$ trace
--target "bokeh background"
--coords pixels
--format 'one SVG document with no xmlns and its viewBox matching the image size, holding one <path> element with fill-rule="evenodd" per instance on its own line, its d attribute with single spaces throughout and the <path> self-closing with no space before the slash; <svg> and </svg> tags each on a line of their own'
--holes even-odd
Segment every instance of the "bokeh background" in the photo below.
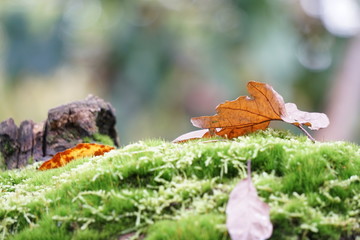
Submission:
<svg viewBox="0 0 360 240">
<path fill-rule="evenodd" d="M 40 121 L 46 119 L 48 109 L 71 101 L 83 99 L 89 94 L 97 95 L 110 102 L 116 108 L 118 129 L 122 145 L 139 140 L 155 137 L 171 140 L 184 133 L 195 129 L 190 122 L 191 117 L 214 114 L 216 105 L 226 100 L 232 100 L 241 95 L 246 95 L 246 84 L 249 80 L 269 83 L 283 96 L 286 102 L 295 102 L 301 110 L 326 112 L 331 120 L 330 127 L 315 134 L 318 140 L 347 140 L 360 143 L 360 2 L 356 0 L 267 0 L 260 1 L 246 0 L 124 0 L 120 1 L 100 0 L 1 0 L 0 5 L 0 122 L 12 116 L 18 125 L 24 119 Z M 288 128 L 295 132 L 295 127 L 277 123 L 275 128 Z"/>
</svg>

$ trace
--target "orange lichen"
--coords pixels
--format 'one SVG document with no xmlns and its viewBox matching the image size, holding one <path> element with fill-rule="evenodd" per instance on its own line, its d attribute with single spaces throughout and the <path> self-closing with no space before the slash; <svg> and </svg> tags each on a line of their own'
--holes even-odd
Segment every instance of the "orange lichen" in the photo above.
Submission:
<svg viewBox="0 0 360 240">
<path fill-rule="evenodd" d="M 46 170 L 61 167 L 65 165 L 71 161 L 75 159 L 94 156 L 98 156 L 102 155 L 107 152 L 111 151 L 115 147 L 110 146 L 92 143 L 80 143 L 74 147 L 58 153 L 55 155 L 49 160 L 45 162 L 40 166 L 38 170 Z"/>
</svg>

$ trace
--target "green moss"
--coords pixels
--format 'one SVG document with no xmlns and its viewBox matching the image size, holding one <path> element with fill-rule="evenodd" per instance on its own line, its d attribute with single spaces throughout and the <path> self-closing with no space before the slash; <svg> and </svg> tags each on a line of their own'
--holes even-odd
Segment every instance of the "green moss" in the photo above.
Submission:
<svg viewBox="0 0 360 240">
<path fill-rule="evenodd" d="M 33 164 L 35 162 L 33 157 L 30 157 L 28 160 L 28 164 Z"/>
<path fill-rule="evenodd" d="M 6 165 L 5 160 L 0 151 L 0 171 L 2 171 L 6 170 Z"/>
<path fill-rule="evenodd" d="M 233 141 L 197 141 L 181 144 L 174 144 L 158 140 L 138 142 L 98 157 L 73 161 L 64 167 L 47 171 L 37 171 L 36 167 L 41 163 L 35 163 L 22 170 L 13 170 L 0 173 L 0 235 L 13 239 L 115 239 L 124 233 L 140 232 L 150 239 L 229 239 L 225 227 L 225 208 L 229 194 L 237 182 L 246 176 L 246 159 L 252 159 L 252 177 L 259 194 L 271 207 L 271 219 L 274 225 L 273 239 L 347 239 L 360 234 L 358 228 L 360 216 L 360 146 L 344 142 L 322 143 L 313 143 L 303 137 L 297 137 L 284 132 L 268 130 L 239 138 Z"/>
<path fill-rule="evenodd" d="M 115 145 L 112 139 L 107 135 L 102 134 L 98 133 L 96 133 L 89 137 L 84 137 L 83 140 L 84 143 L 88 143 L 95 142 L 111 146 L 115 146 Z"/>
<path fill-rule="evenodd" d="M 3 147 L 3 151 L 9 155 L 11 155 L 16 149 L 12 147 L 12 146 L 9 141 L 11 140 L 6 141 L 6 140 L 1 144 L 3 144 L 2 149 Z"/>
<path fill-rule="evenodd" d="M 214 240 L 229 239 L 226 229 L 223 223 L 225 220 L 223 215 L 209 214 L 204 215 L 197 215 L 183 218 L 177 221 L 173 220 L 160 221 L 151 226 L 148 232 L 147 240 L 190 240 L 188 239 L 197 240 Z"/>
</svg>

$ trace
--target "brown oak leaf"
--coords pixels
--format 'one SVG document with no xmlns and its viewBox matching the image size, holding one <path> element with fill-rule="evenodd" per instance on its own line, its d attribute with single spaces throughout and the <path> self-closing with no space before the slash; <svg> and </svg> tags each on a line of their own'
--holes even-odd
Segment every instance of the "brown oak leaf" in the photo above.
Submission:
<svg viewBox="0 0 360 240">
<path fill-rule="evenodd" d="M 301 128 L 311 139 L 311 137 L 301 126 L 306 125 L 312 130 L 317 130 L 321 128 L 326 128 L 329 124 L 329 118 L 323 113 L 311 113 L 298 110 L 294 103 L 284 103 L 282 96 L 275 91 L 270 85 L 258 82 L 248 82 L 247 87 L 250 96 L 241 96 L 233 101 L 227 101 L 221 104 L 216 107 L 217 114 L 213 116 L 208 116 L 196 117 L 191 119 L 192 124 L 197 127 L 209 130 L 201 137 L 208 137 L 216 135 L 228 138 L 233 138 L 247 134 L 258 130 L 262 130 L 266 129 L 272 120 L 278 120 L 290 123 Z M 181 142 L 186 140 L 180 136 Z"/>
<path fill-rule="evenodd" d="M 46 170 L 61 167 L 65 165 L 71 161 L 75 159 L 94 156 L 98 156 L 102 155 L 107 152 L 111 151 L 115 147 L 100 144 L 90 143 L 81 143 L 79 144 L 78 144 L 74 147 L 58 153 L 53 156 L 54 157 L 49 160 L 44 162 L 38 169 L 39 170 Z"/>
</svg>

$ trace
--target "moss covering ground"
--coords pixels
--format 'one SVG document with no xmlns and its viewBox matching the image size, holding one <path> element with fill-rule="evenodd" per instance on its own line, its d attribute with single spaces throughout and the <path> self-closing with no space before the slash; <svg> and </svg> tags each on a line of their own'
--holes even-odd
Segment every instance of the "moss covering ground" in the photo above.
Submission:
<svg viewBox="0 0 360 240">
<path fill-rule="evenodd" d="M 246 176 L 246 159 L 252 159 L 252 177 L 261 198 L 271 206 L 271 219 L 274 226 L 273 239 L 353 239 L 360 234 L 360 150 L 359 146 L 344 142 L 313 143 L 304 137 L 293 136 L 287 133 L 268 130 L 233 140 L 208 141 L 204 140 L 180 144 L 174 144 L 158 140 L 138 142 L 98 157 L 76 160 L 62 168 L 42 172 L 35 169 L 41 163 L 36 163 L 21 170 L 4 171 L 0 175 L 0 239 L 118 239 L 121 235 L 129 233 L 149 239 L 200 239 L 229 239 L 225 224 L 225 209 L 229 194 L 237 182 Z"/>
</svg>

